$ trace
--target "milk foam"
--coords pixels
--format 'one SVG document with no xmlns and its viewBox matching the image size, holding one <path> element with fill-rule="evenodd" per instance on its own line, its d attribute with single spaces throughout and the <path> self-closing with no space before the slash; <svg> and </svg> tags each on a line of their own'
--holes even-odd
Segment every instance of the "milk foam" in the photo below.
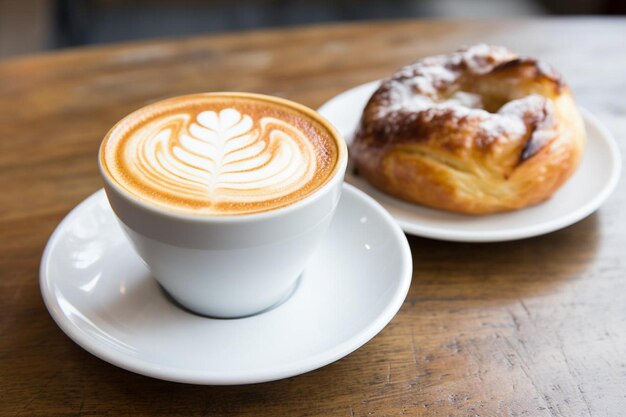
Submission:
<svg viewBox="0 0 626 417">
<path fill-rule="evenodd" d="M 270 112 L 268 116 L 258 112 L 247 114 L 245 108 L 226 107 L 207 110 L 195 108 L 164 112 L 145 122 L 138 122 L 136 129 L 129 129 L 124 140 L 115 140 L 116 132 L 110 133 L 108 147 L 103 145 L 105 162 L 115 180 L 130 191 L 144 198 L 175 209 L 197 210 L 211 214 L 234 214 L 259 211 L 289 203 L 291 199 L 298 199 L 320 180 L 320 174 L 329 174 L 327 152 L 312 143 L 309 129 L 305 133 L 299 124 L 280 119 Z M 124 136 L 125 131 L 117 134 Z"/>
</svg>

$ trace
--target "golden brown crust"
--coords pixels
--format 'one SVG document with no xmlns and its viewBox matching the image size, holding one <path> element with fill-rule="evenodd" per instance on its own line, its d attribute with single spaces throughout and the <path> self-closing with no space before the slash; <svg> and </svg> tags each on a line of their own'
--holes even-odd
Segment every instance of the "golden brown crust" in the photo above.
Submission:
<svg viewBox="0 0 626 417">
<path fill-rule="evenodd" d="M 478 45 L 450 55 L 427 58 L 402 69 L 381 84 L 366 106 L 350 152 L 360 175 L 381 190 L 409 201 L 451 211 L 479 214 L 518 209 L 547 200 L 573 173 L 580 160 L 585 136 L 583 123 L 570 91 L 557 73 L 546 65 L 533 59 L 520 58 L 503 48 Z"/>
</svg>

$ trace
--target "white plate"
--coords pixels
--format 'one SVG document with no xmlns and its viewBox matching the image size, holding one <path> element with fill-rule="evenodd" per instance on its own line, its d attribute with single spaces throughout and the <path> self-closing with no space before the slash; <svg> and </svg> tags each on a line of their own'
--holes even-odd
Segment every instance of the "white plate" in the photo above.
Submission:
<svg viewBox="0 0 626 417">
<path fill-rule="evenodd" d="M 50 314 L 65 333 L 86 350 L 115 365 L 140 374 L 173 381 L 202 384 L 223 385 L 264 382 L 293 376 L 318 368 L 344 357 L 374 337 L 396 314 L 407 294 L 412 274 L 411 254 L 405 235 L 386 211 L 370 197 L 346 184 L 335 217 L 325 240 L 301 278 L 299 285 L 291 297 L 274 309 L 252 317 L 227 320 L 211 319 L 189 313 L 170 302 L 125 239 L 102 190 L 85 200 L 64 219 L 50 238 L 42 259 L 40 278 L 42 294 Z"/>
<path fill-rule="evenodd" d="M 589 112 L 582 110 L 587 132 L 587 142 L 580 167 L 571 179 L 548 201 L 539 205 L 513 212 L 481 216 L 471 216 L 436 210 L 402 201 L 386 194 L 369 185 L 364 179 L 354 176 L 349 166 L 346 176 L 346 180 L 373 197 L 387 209 L 398 222 L 405 232 L 416 235 L 443 240 L 475 242 L 505 241 L 531 237 L 551 232 L 568 226 L 584 218 L 596 210 L 608 197 L 614 189 L 619 179 L 621 163 L 619 150 L 610 132 Z M 353 88 L 331 99 L 319 108 L 319 112 L 334 124 L 350 144 L 363 110 L 369 98 L 379 85 L 379 80 Z"/>
</svg>

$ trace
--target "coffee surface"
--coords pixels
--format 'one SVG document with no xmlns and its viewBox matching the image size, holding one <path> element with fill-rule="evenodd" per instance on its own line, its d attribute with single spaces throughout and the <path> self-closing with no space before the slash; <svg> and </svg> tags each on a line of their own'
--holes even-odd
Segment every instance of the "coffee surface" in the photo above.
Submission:
<svg viewBox="0 0 626 417">
<path fill-rule="evenodd" d="M 126 117 L 110 130 L 101 145 L 100 162 L 108 177 L 137 198 L 167 210 L 211 216 L 257 213 L 286 206 L 304 198 L 326 183 L 336 169 L 339 147 L 331 131 L 314 118 L 286 104 L 260 96 L 231 95 L 218 93 L 184 96 L 166 100 L 145 107 Z"/>
</svg>

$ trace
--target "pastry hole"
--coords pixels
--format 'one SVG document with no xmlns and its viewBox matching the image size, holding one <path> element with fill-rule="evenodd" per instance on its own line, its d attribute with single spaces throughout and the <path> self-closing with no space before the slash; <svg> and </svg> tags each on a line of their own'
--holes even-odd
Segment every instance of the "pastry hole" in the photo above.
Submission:
<svg viewBox="0 0 626 417">
<path fill-rule="evenodd" d="M 490 113 L 497 113 L 506 104 L 511 101 L 511 97 L 507 96 L 497 95 L 484 95 L 483 98 L 484 109 Z"/>
</svg>

